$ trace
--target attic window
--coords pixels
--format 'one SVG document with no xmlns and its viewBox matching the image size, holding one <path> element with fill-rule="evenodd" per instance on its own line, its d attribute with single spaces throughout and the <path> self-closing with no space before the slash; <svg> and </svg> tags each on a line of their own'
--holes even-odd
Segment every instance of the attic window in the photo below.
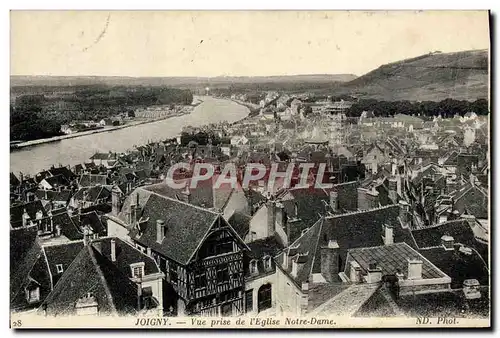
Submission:
<svg viewBox="0 0 500 338">
<path fill-rule="evenodd" d="M 252 260 L 251 262 L 250 260 L 250 267 L 249 265 L 250 273 L 251 274 L 256 274 L 258 273 L 257 262 L 256 260 Z"/>
<path fill-rule="evenodd" d="M 64 269 L 63 270 L 63 265 L 61 264 L 57 264 L 56 267 L 57 273 L 63 273 Z"/>
<path fill-rule="evenodd" d="M 264 269 L 266 270 L 270 270 L 271 268 L 271 257 L 269 256 L 265 256 L 264 258 L 263 256 Z"/>
<path fill-rule="evenodd" d="M 26 299 L 28 302 L 29 303 L 35 303 L 39 301 L 40 299 L 40 288 L 37 286 L 32 288 L 27 288 L 25 289 L 26 295 Z"/>
<path fill-rule="evenodd" d="M 144 262 L 140 262 L 138 263 L 134 263 L 130 265 L 133 279 L 134 278 L 142 278 L 144 275 L 144 267 L 145 263 Z"/>
</svg>

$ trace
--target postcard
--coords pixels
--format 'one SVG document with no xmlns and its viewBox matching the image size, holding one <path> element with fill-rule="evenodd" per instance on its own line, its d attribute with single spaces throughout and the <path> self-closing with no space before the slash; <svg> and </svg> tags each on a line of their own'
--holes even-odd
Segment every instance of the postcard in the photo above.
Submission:
<svg viewBox="0 0 500 338">
<path fill-rule="evenodd" d="M 490 264 L 490 24 L 488 11 L 11 11 L 10 140 L 10 328 L 254 329 L 353 328 L 487 328 L 491 327 Z"/>
</svg>

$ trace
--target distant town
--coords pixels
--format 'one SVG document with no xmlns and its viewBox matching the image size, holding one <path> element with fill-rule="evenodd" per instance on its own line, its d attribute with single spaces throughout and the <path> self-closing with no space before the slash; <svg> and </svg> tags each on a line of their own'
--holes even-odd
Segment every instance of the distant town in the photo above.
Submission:
<svg viewBox="0 0 500 338">
<path fill-rule="evenodd" d="M 10 306 L 13 313 L 31 312 L 47 316 L 80 315 L 191 316 L 295 316 L 422 317 L 488 318 L 490 310 L 489 223 L 490 158 L 488 101 L 408 104 L 403 102 L 388 114 L 389 105 L 345 95 L 341 97 L 265 91 L 256 100 L 243 93 L 206 89 L 202 93 L 248 107 L 249 115 L 236 123 L 220 122 L 198 127 L 187 126 L 175 137 L 139 145 L 125 152 L 98 152 L 82 163 L 73 166 L 55 165 L 33 175 L 17 172 L 10 173 Z M 243 170 L 250 162 L 283 169 L 293 163 L 292 186 L 284 187 L 279 180 L 270 188 L 266 176 L 245 189 L 207 184 L 175 190 L 164 182 L 170 167 L 181 162 L 189 168 L 200 162 L 215 165 L 217 175 L 230 163 Z M 131 120 L 165 118 L 183 111 L 156 106 L 93 121 L 78 120 L 61 126 L 62 133 L 71 134 L 91 129 L 121 126 Z M 311 179 L 317 179 L 319 166 L 327 168 L 319 180 L 332 185 L 328 188 L 299 187 L 300 164 L 311 164 Z M 191 182 L 194 173 L 189 169 L 181 171 L 177 180 Z"/>
</svg>

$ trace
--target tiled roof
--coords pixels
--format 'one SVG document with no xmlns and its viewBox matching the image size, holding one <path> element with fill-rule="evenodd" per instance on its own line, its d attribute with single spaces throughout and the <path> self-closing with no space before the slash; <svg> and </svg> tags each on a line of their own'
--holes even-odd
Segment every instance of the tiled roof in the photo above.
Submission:
<svg viewBox="0 0 500 338">
<path fill-rule="evenodd" d="M 69 266 L 83 248 L 83 241 L 76 241 L 62 244 L 47 246 L 43 248 L 45 255 L 52 277 L 52 281 L 53 285 L 55 285 L 64 272 Z M 58 272 L 57 265 L 62 265 L 63 272 Z"/>
<path fill-rule="evenodd" d="M 471 228 L 467 221 L 460 219 L 439 224 L 434 226 L 412 231 L 412 235 L 420 249 L 425 248 L 441 246 L 441 237 L 445 235 L 452 236 L 455 243 L 460 243 L 469 247 L 476 249 L 484 260 L 488 262 L 488 246 L 477 241 Z"/>
<path fill-rule="evenodd" d="M 31 220 L 36 220 L 36 215 L 38 211 L 42 211 L 44 217 L 48 216 L 40 200 L 36 200 L 34 201 L 25 203 L 10 207 L 10 223 L 15 227 L 22 226 L 22 216 L 25 209 Z"/>
<path fill-rule="evenodd" d="M 357 262 L 358 262 L 364 273 L 367 273 L 370 263 L 376 262 L 378 267 L 381 267 L 383 275 L 395 275 L 398 271 L 402 273 L 407 277 L 408 267 L 408 259 L 419 259 L 423 261 L 422 268 L 422 279 L 428 279 L 446 277 L 445 274 L 434 266 L 424 257 L 418 252 L 413 249 L 407 244 L 403 242 L 389 245 L 385 245 L 374 247 L 369 247 L 350 249 L 347 253 Z"/>
<path fill-rule="evenodd" d="M 238 212 L 234 212 L 228 220 L 228 222 L 231 226 L 238 234 L 242 239 L 244 239 L 248 233 L 249 231 L 250 222 L 252 218 L 251 216 L 247 215 Z"/>
<path fill-rule="evenodd" d="M 110 183 L 107 175 L 99 174 L 82 174 L 78 183 L 80 187 L 87 187 L 99 185 L 105 185 Z"/>
<path fill-rule="evenodd" d="M 102 256 L 111 261 L 111 241 L 115 240 L 116 259 L 113 263 L 123 275 L 130 277 L 131 271 L 130 264 L 141 262 L 145 262 L 144 271 L 145 276 L 161 272 L 153 259 L 138 250 L 134 247 L 118 238 L 106 237 L 108 238 L 103 238 L 92 241 L 92 245 Z"/>
<path fill-rule="evenodd" d="M 72 193 L 70 190 L 53 191 L 49 190 L 38 190 L 36 191 L 35 192 L 35 196 L 40 200 L 53 201 L 68 202 L 71 197 Z"/>
<path fill-rule="evenodd" d="M 122 276 L 120 272 L 102 256 L 90 246 L 85 246 L 80 252 L 70 265 L 50 294 L 45 300 L 43 305 L 49 315 L 70 315 L 75 314 L 75 305 L 79 299 L 83 298 L 89 294 L 95 298 L 98 304 L 99 314 L 104 315 L 134 313 L 137 292 L 130 280 Z"/>
<path fill-rule="evenodd" d="M 319 236 L 324 225 L 325 220 L 321 218 L 301 236 L 294 242 L 290 245 L 287 251 L 292 256 L 291 249 L 294 254 L 294 256 L 288 258 L 289 263 L 286 267 L 282 265 L 283 261 L 283 253 L 279 254 L 275 259 L 277 265 L 289 275 L 289 276 L 296 284 L 300 288 L 302 283 L 308 281 L 309 277 L 311 274 L 314 261 L 318 259 L 315 255 L 319 252 Z M 296 260 L 300 258 L 304 259 L 299 266 L 296 277 L 292 275 L 292 260 Z"/>
<path fill-rule="evenodd" d="M 90 187 L 81 188 L 71 197 L 75 200 L 84 200 L 90 202 L 96 202 L 96 200 L 105 199 L 110 199 L 111 197 L 111 191 L 107 187 L 101 186 L 94 186 Z M 85 192 L 87 194 L 85 198 L 84 197 Z"/>
<path fill-rule="evenodd" d="M 451 286 L 453 288 L 461 288 L 464 280 L 467 279 L 477 279 L 481 285 L 489 285 L 489 274 L 488 267 L 486 263 L 477 252 L 473 250 L 471 255 L 468 255 L 459 251 L 460 245 L 455 245 L 455 250 L 446 250 L 442 247 L 438 247 L 425 249 L 421 249 L 419 252 L 436 266 L 450 277 L 452 281 Z"/>
<path fill-rule="evenodd" d="M 105 235 L 106 231 L 106 226 L 102 222 L 100 216 L 94 211 L 86 213 L 81 213 L 70 217 L 78 232 L 71 232 L 71 228 L 68 224 L 67 229 L 68 233 L 71 233 L 71 239 L 79 239 L 83 238 L 83 233 L 82 229 L 87 226 L 91 228 L 92 232 L 101 236 Z M 79 237 L 78 234 L 82 234 Z"/>
<path fill-rule="evenodd" d="M 399 214 L 399 205 L 389 205 L 391 206 L 380 207 L 376 209 L 368 210 L 360 212 L 353 212 L 326 218 L 322 230 L 320 237 L 320 245 L 324 245 L 330 240 L 336 240 L 339 246 L 339 254 L 342 262 L 345 262 L 348 250 L 354 248 L 380 246 L 384 244 L 382 236 L 384 235 L 383 228 L 383 224 L 391 224 L 394 228 L 394 242 L 411 242 L 411 237 L 401 226 L 398 218 Z M 314 264 L 313 272 L 318 274 L 321 270 L 321 261 L 320 253 L 318 250 Z M 339 270 L 343 270 L 343 265 Z"/>
<path fill-rule="evenodd" d="M 139 205 L 142 207 L 142 215 L 143 219 L 148 219 L 147 224 L 141 236 L 136 228 L 131 229 L 130 236 L 136 241 L 167 257 L 176 261 L 182 264 L 187 264 L 197 248 L 199 243 L 203 240 L 208 231 L 216 221 L 225 222 L 219 214 L 179 201 L 146 190 L 142 188 L 137 188 L 126 200 L 122 209 L 121 218 L 126 221 L 126 214 L 130 209 L 130 200 L 135 199 L 138 193 L 140 197 Z M 156 241 L 156 221 L 162 219 L 165 223 L 166 229 L 166 235 L 161 244 Z"/>
<path fill-rule="evenodd" d="M 57 175 L 55 176 L 47 177 L 46 176 L 44 180 L 51 186 L 55 188 L 58 187 L 67 186 L 69 185 L 69 181 L 62 175 Z"/>
</svg>

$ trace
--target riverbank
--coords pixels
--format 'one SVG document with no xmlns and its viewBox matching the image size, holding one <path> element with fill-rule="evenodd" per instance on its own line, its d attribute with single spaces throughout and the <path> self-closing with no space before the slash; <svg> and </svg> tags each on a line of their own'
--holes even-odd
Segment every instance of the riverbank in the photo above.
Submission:
<svg viewBox="0 0 500 338">
<path fill-rule="evenodd" d="M 42 144 L 56 142 L 67 139 L 75 138 L 95 134 L 114 131 L 127 128 L 144 124 L 152 123 L 164 120 L 175 117 L 186 115 L 192 113 L 189 111 L 185 112 L 179 112 L 179 113 L 167 116 L 140 121 L 132 121 L 132 122 L 117 126 L 108 127 L 71 134 L 58 136 L 53 137 L 22 142 L 11 145 L 11 151 L 14 151 L 23 148 Z"/>
<path fill-rule="evenodd" d="M 250 110 L 250 115 L 249 113 L 248 117 L 252 117 L 258 115 L 260 111 L 261 108 L 260 105 L 255 104 L 234 99 L 229 99 L 232 101 L 240 105 L 244 106 Z"/>
<path fill-rule="evenodd" d="M 106 152 L 110 151 L 121 153 L 134 148 L 135 146 L 168 139 L 175 138 L 186 125 L 195 128 L 226 122 L 231 124 L 246 118 L 250 112 L 249 108 L 227 99 L 222 99 L 206 96 L 198 96 L 203 102 L 195 107 L 190 113 L 173 118 L 169 118 L 152 122 L 140 121 L 141 125 L 136 125 L 132 128 L 120 128 L 121 130 L 113 130 L 107 133 L 102 132 L 82 137 L 75 137 L 57 142 L 44 143 L 10 151 L 10 168 L 12 172 L 33 175 L 54 165 L 61 164 L 73 166 L 86 161 L 97 152 Z"/>
</svg>

